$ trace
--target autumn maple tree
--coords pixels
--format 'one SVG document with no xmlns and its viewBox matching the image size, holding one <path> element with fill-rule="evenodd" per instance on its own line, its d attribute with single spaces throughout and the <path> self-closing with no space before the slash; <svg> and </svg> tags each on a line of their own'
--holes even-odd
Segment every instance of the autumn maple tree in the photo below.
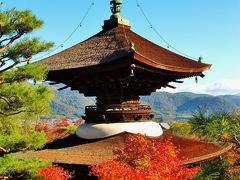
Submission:
<svg viewBox="0 0 240 180">
<path fill-rule="evenodd" d="M 53 121 L 39 121 L 35 126 L 35 131 L 39 132 L 43 132 L 46 136 L 48 140 L 47 139 L 47 143 L 53 142 L 55 140 L 64 138 L 70 135 L 75 133 L 78 126 L 79 126 L 85 122 L 81 119 L 79 119 L 74 122 L 73 122 L 69 119 L 67 117 L 63 117 Z"/>
<path fill-rule="evenodd" d="M 70 173 L 66 170 L 65 171 L 62 167 L 56 166 L 50 166 L 37 170 L 37 172 L 36 172 L 39 177 L 39 179 L 46 180 L 67 180 L 71 178 L 71 177 Z"/>
<path fill-rule="evenodd" d="M 164 180 L 181 180 L 192 179 L 195 175 L 199 169 L 199 167 L 189 168 L 183 165 L 178 157 L 179 152 L 170 140 L 165 142 L 159 142 L 153 139 L 150 139 L 143 135 L 132 135 L 126 138 L 125 145 L 123 149 L 113 149 L 116 156 L 115 158 L 109 161 L 103 163 L 99 165 L 91 166 L 90 176 L 96 176 L 102 180 L 120 179 L 129 180 L 153 179 Z"/>
</svg>

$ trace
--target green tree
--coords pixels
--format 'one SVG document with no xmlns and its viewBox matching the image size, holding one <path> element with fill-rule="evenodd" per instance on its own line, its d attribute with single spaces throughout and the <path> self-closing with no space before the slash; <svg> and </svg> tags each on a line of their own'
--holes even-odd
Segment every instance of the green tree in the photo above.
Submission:
<svg viewBox="0 0 240 180">
<path fill-rule="evenodd" d="M 36 171 L 48 166 L 51 166 L 51 163 L 43 161 L 31 160 L 20 160 L 11 155 L 5 155 L 4 157 L 0 158 L 0 179 L 24 179 L 30 179 L 32 180 L 39 179 L 38 174 L 37 176 Z"/>
<path fill-rule="evenodd" d="M 192 130 L 197 136 L 201 137 L 202 140 L 216 142 L 230 142 L 236 144 L 238 147 L 240 144 L 239 145 L 240 132 L 240 113 L 230 114 L 231 113 L 221 112 L 218 113 L 207 115 L 204 111 L 200 110 L 195 114 L 194 114 L 189 122 L 192 126 Z"/>
<path fill-rule="evenodd" d="M 42 27 L 43 22 L 33 15 L 31 11 L 27 10 L 23 11 L 19 11 L 14 8 L 8 10 L 4 10 L 2 4 L 0 7 L 0 136 L 4 137 L 5 142 L 16 142 L 11 144 L 5 144 L 6 147 L 11 147 L 10 150 L 14 150 L 14 146 L 18 149 L 30 147 L 33 149 L 41 147 L 38 142 L 34 148 L 33 142 L 34 142 L 25 137 L 37 137 L 38 135 L 32 136 L 27 136 L 33 133 L 33 120 L 40 118 L 38 117 L 49 112 L 49 105 L 52 95 L 51 91 L 48 88 L 41 85 L 34 85 L 29 81 L 35 82 L 44 80 L 47 73 L 46 67 L 35 64 L 30 64 L 29 62 L 34 55 L 49 50 L 54 44 L 50 42 L 45 42 L 31 36 L 33 31 Z M 14 137 L 21 139 L 21 143 L 20 143 L 11 139 Z M 38 137 L 42 137 L 40 133 Z M 18 144 L 22 144 L 22 147 Z M 7 139 L 9 136 L 9 141 Z"/>
<path fill-rule="evenodd" d="M 53 43 L 41 41 L 37 38 L 30 38 L 25 36 L 31 33 L 35 30 L 41 28 L 43 24 L 43 22 L 33 15 L 31 11 L 25 10 L 27 11 L 19 11 L 14 8 L 4 11 L 1 4 L 0 9 L 0 65 L 0 69 L 1 67 L 0 74 L 20 64 L 25 62 L 29 62 L 32 56 L 44 51 L 49 50 L 53 45 Z"/>
<path fill-rule="evenodd" d="M 208 115 L 203 111 L 199 110 L 196 114 L 194 114 L 190 121 L 192 125 L 193 132 L 197 135 L 203 140 L 222 143 L 228 142 L 234 144 L 233 150 L 225 154 L 225 156 L 221 159 L 210 160 L 205 162 L 201 164 L 202 170 L 197 179 L 239 179 L 240 171 L 240 112 L 231 114 L 224 112 L 217 113 Z"/>
<path fill-rule="evenodd" d="M 234 145 L 232 150 L 228 152 L 221 158 L 211 159 L 207 161 L 199 163 L 201 170 L 196 178 L 197 180 L 228 179 L 234 180 L 239 179 L 240 171 L 240 112 L 229 114 L 231 113 L 221 112 L 212 114 L 208 114 L 200 108 L 192 117 L 189 122 L 180 123 L 178 122 L 173 124 L 171 129 L 169 132 L 187 136 L 197 137 L 202 140 L 220 143 L 231 143 Z"/>
</svg>

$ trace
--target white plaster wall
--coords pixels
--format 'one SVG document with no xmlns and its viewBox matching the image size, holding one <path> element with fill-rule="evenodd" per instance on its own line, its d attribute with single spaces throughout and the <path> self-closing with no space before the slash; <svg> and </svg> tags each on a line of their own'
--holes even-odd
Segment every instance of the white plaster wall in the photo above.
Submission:
<svg viewBox="0 0 240 180">
<path fill-rule="evenodd" d="M 136 122 L 122 123 L 118 123 L 98 124 L 84 124 L 78 127 L 76 133 L 77 136 L 81 138 L 88 139 L 93 139 L 104 138 L 119 134 L 123 132 L 128 132 L 136 134 L 143 134 L 147 136 L 153 137 L 157 137 L 161 136 L 163 132 L 161 127 L 158 123 L 150 121 L 151 122 Z"/>
</svg>

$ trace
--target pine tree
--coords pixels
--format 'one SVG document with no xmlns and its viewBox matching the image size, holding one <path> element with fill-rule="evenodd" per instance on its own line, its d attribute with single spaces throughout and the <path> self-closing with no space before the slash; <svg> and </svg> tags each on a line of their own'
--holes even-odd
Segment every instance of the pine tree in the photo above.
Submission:
<svg viewBox="0 0 240 180">
<path fill-rule="evenodd" d="M 9 10 L 4 10 L 2 4 L 0 7 L 0 136 L 4 136 L 6 138 L 7 134 L 13 138 L 13 134 L 24 135 L 30 134 L 33 128 L 31 128 L 32 120 L 38 119 L 40 115 L 45 114 L 49 112 L 49 104 L 52 94 L 48 88 L 41 85 L 35 85 L 29 82 L 43 81 L 47 73 L 46 67 L 30 63 L 30 61 L 35 54 L 49 50 L 53 45 L 54 43 L 42 41 L 37 38 L 30 37 L 32 32 L 42 27 L 43 22 L 33 15 L 31 11 L 28 10 L 20 11 L 13 8 Z M 23 144 L 23 149 L 27 143 Z M 14 148 L 14 145 L 10 146 Z M 20 149 L 19 145 L 17 145 Z"/>
<path fill-rule="evenodd" d="M 29 62 L 33 55 L 35 55 L 41 52 L 49 50 L 53 45 L 53 43 L 41 41 L 37 38 L 30 38 L 25 36 L 31 33 L 35 30 L 41 28 L 43 24 L 43 22 L 34 16 L 31 11 L 27 10 L 23 11 L 19 11 L 14 8 L 4 11 L 1 4 L 0 9 L 0 69 L 1 67 L 0 74 L 20 64 L 25 62 Z"/>
</svg>

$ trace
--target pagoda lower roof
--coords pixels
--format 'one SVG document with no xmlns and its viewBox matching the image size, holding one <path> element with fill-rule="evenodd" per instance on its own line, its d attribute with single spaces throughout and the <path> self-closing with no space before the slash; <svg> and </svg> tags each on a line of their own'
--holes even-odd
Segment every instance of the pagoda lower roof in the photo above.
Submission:
<svg viewBox="0 0 240 180">
<path fill-rule="evenodd" d="M 54 163 L 64 164 L 87 165 L 99 164 L 105 161 L 109 160 L 114 157 L 112 149 L 116 147 L 121 148 L 124 146 L 124 142 L 126 137 L 132 133 L 126 133 L 126 132 L 108 138 L 95 140 L 90 140 L 82 139 L 76 136 L 77 135 L 72 135 L 60 140 L 58 140 L 46 145 L 46 149 L 38 151 L 27 153 L 19 153 L 15 154 L 18 158 L 25 159 L 40 159 L 50 161 Z M 203 142 L 198 140 L 190 139 L 174 135 L 169 134 L 164 131 L 163 135 L 157 138 L 153 138 L 161 142 L 163 142 L 170 139 L 173 143 L 180 151 L 179 157 L 182 161 L 183 164 L 189 164 L 201 161 L 220 156 L 232 148 L 232 144 L 228 144 L 221 146 L 211 143 Z"/>
<path fill-rule="evenodd" d="M 117 27 L 108 29 L 104 29 L 100 32 L 86 40 L 67 49 L 61 52 L 40 61 L 41 64 L 45 64 L 49 69 L 50 71 L 72 69 L 95 66 L 98 65 L 108 63 L 119 60 L 121 60 L 125 57 L 129 57 L 130 53 L 132 58 L 133 62 L 138 61 L 148 65 L 162 70 L 166 70 L 176 72 L 182 72 L 189 73 L 193 72 L 197 73 L 202 72 L 209 69 L 211 65 L 198 62 L 175 53 L 170 51 L 155 44 L 137 34 L 132 31 L 129 26 L 119 25 Z M 130 43 L 134 43 L 134 51 L 130 49 Z"/>
</svg>

